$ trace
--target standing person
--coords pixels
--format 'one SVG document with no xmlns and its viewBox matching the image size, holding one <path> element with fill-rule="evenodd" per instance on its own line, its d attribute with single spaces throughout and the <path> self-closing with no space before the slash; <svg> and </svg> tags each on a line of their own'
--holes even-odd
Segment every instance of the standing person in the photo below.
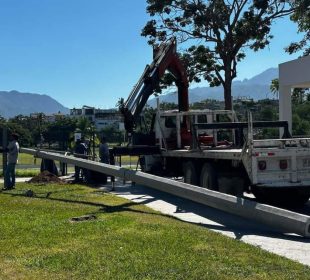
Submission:
<svg viewBox="0 0 310 280">
<path fill-rule="evenodd" d="M 110 162 L 110 158 L 109 149 L 105 136 L 103 136 L 102 135 L 101 140 L 99 147 L 99 152 L 100 162 L 102 163 L 109 164 Z M 101 182 L 104 184 L 108 183 L 107 182 L 107 175 L 102 173 L 101 176 Z"/>
<path fill-rule="evenodd" d="M 8 152 L 8 156 L 7 165 L 4 178 L 4 189 L 11 189 L 15 188 L 15 168 L 18 161 L 19 150 L 18 135 L 14 132 L 10 137 L 10 141 L 7 147 L 6 151 Z"/>
<path fill-rule="evenodd" d="M 109 150 L 108 144 L 107 144 L 105 136 L 102 136 L 101 138 L 101 142 L 99 146 L 99 152 L 100 162 L 108 164 L 110 163 L 110 159 Z"/>
<path fill-rule="evenodd" d="M 82 158 L 87 159 L 87 149 L 86 145 L 83 140 L 84 139 L 77 139 L 74 152 L 74 156 L 78 158 Z M 80 179 L 80 175 L 82 168 L 78 167 L 80 166 L 75 166 L 75 181 L 79 181 Z M 82 176 L 83 178 L 83 173 Z"/>
</svg>

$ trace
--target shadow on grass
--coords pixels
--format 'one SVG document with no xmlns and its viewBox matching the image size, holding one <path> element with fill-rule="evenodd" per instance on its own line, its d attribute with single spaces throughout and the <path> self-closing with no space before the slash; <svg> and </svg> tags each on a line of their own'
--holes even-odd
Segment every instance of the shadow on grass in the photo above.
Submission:
<svg viewBox="0 0 310 280">
<path fill-rule="evenodd" d="M 75 204 L 90 206 L 99 207 L 98 211 L 90 213 L 87 213 L 87 215 L 92 215 L 104 213 L 129 212 L 133 212 L 143 214 L 156 215 L 170 218 L 171 216 L 163 214 L 159 212 L 151 211 L 144 211 L 137 209 L 131 207 L 139 205 L 144 205 L 144 203 L 138 203 L 131 201 L 117 205 L 111 206 L 112 205 L 107 205 L 103 203 L 98 203 L 89 201 L 69 199 L 63 198 L 52 197 L 52 195 L 62 193 L 67 193 L 71 191 L 75 191 L 75 189 L 70 190 L 53 191 L 41 192 L 33 192 L 34 195 L 28 197 L 38 199 L 61 202 Z M 10 190 L 0 191 L 1 194 L 8 195 L 14 197 L 27 197 L 27 190 L 14 189 Z M 95 190 L 94 193 L 106 193 L 106 191 Z M 152 200 L 156 200 L 154 197 Z M 81 197 L 82 196 L 76 196 Z"/>
<path fill-rule="evenodd" d="M 223 232 L 230 232 L 235 235 L 235 239 L 239 240 L 244 236 L 254 235 L 259 236 L 277 239 L 296 241 L 303 243 L 310 243 L 310 239 L 300 236 L 292 235 L 288 235 L 278 230 L 256 222 L 213 208 L 178 197 L 139 185 L 134 185 L 131 187 L 117 187 L 117 193 L 132 194 L 136 196 L 132 201 L 118 205 L 113 206 L 102 203 L 97 203 L 89 201 L 68 199 L 62 198 L 52 197 L 53 194 L 60 193 L 65 193 L 71 191 L 76 191 L 76 189 L 35 193 L 34 198 L 60 202 L 76 204 L 99 207 L 98 211 L 91 213 L 86 213 L 93 215 L 104 213 L 111 213 L 130 212 L 168 217 L 177 220 L 197 225 L 211 230 Z M 173 216 L 159 212 L 145 211 L 133 208 L 133 206 L 144 205 L 158 200 L 162 200 L 175 206 L 176 207 L 175 214 L 190 213 L 194 214 L 206 219 L 208 219 L 202 222 L 195 222 L 187 219 L 185 220 L 181 217 Z M 1 193 L 12 196 L 25 197 L 25 192 L 17 189 L 13 191 L 5 191 Z M 94 193 L 105 193 L 107 192 L 91 186 L 90 188 L 94 189 Z"/>
</svg>

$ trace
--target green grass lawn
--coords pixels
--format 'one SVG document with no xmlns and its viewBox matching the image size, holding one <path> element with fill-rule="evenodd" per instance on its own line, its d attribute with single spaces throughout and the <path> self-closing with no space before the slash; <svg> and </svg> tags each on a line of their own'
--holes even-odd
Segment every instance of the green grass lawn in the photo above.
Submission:
<svg viewBox="0 0 310 280">
<path fill-rule="evenodd" d="M 19 165 L 28 165 L 32 167 L 32 168 L 37 167 L 35 168 L 40 168 L 41 162 L 41 158 L 34 158 L 34 156 L 29 154 L 24 153 L 20 153 L 19 155 L 17 169 Z M 136 156 L 130 156 L 126 155 L 121 157 L 121 161 L 122 165 L 127 165 L 131 164 L 134 168 L 136 166 L 138 159 L 138 157 Z M 2 153 L 0 153 L 0 170 L 2 167 Z M 116 157 L 116 165 L 119 165 L 119 157 Z M 97 155 L 100 153 L 96 153 Z"/>
<path fill-rule="evenodd" d="M 28 165 L 32 168 L 40 168 L 41 163 L 41 159 L 39 158 L 34 158 L 34 156 L 32 155 L 27 154 L 23 153 L 20 153 L 18 159 L 18 163 L 17 167 L 18 169 L 18 165 Z M 2 169 L 2 153 L 0 153 L 0 166 Z"/>
<path fill-rule="evenodd" d="M 310 268 L 260 249 L 210 231 L 203 227 L 179 221 L 143 206 L 95 189 L 80 185 L 32 185 L 25 183 L 17 185 L 17 189 L 0 193 L 0 279 L 187 279 L 298 279 L 309 279 Z M 82 222 L 71 222 L 69 218 L 92 214 L 98 219 Z M 23 196 L 26 189 L 32 189 L 36 194 L 35 198 Z"/>
</svg>

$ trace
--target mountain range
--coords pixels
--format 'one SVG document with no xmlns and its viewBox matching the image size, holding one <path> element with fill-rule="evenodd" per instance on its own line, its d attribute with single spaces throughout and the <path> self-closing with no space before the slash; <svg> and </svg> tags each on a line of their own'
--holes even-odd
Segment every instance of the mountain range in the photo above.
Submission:
<svg viewBox="0 0 310 280">
<path fill-rule="evenodd" d="M 245 97 L 252 98 L 255 100 L 274 97 L 270 90 L 270 85 L 272 80 L 278 77 L 278 68 L 269 68 L 263 72 L 249 79 L 244 79 L 243 81 L 237 80 L 233 82 L 232 87 L 232 94 L 233 98 Z M 198 87 L 189 89 L 189 102 L 192 103 L 197 102 L 208 99 L 224 100 L 223 88 L 221 87 Z M 171 93 L 159 96 L 160 102 L 177 103 L 177 92 Z M 156 99 L 154 98 L 149 100 L 148 104 L 153 107 L 157 106 L 156 105 Z"/>
<path fill-rule="evenodd" d="M 22 93 L 14 90 L 12 91 L 0 91 L 0 116 L 6 118 L 10 118 L 20 114 L 25 115 L 41 112 L 47 115 L 60 112 L 64 114 L 68 114 L 70 110 L 49 96 L 35 93 Z M 232 87 L 232 94 L 234 98 L 241 97 L 247 97 L 252 98 L 255 100 L 263 99 L 267 97 L 272 97 L 272 93 L 270 91 L 270 86 L 271 80 L 278 77 L 278 68 L 269 68 L 263 72 L 249 79 L 246 79 L 242 81 L 234 81 Z M 197 102 L 208 99 L 212 99 L 223 100 L 223 87 L 197 87 L 189 89 L 189 99 L 190 103 Z M 160 102 L 177 103 L 177 92 L 167 94 L 159 96 Z M 153 98 L 148 101 L 149 106 L 156 107 L 156 99 Z"/>
<path fill-rule="evenodd" d="M 0 116 L 6 118 L 10 118 L 20 114 L 29 116 L 32 113 L 38 113 L 51 114 L 60 112 L 64 114 L 69 114 L 69 109 L 65 107 L 54 99 L 47 95 L 38 94 L 30 93 L 22 93 L 14 90 L 12 91 L 0 91 Z"/>
</svg>

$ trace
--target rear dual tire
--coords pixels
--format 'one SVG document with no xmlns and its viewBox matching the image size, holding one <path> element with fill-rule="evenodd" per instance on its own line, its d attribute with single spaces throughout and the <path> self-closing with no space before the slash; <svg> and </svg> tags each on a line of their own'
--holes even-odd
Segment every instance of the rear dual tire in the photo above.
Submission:
<svg viewBox="0 0 310 280">
<path fill-rule="evenodd" d="M 200 185 L 203 189 L 204 188 L 212 190 L 217 191 L 219 190 L 217 174 L 215 168 L 209 163 L 205 163 L 202 168 L 200 178 Z"/>
<path fill-rule="evenodd" d="M 197 185 L 198 181 L 198 174 L 196 166 L 193 161 L 188 161 L 184 163 L 183 164 L 183 177 L 184 183 L 195 185 Z"/>
<path fill-rule="evenodd" d="M 188 161 L 183 164 L 183 172 L 184 182 L 190 184 L 195 185 L 199 185 L 204 188 L 212 190 L 218 191 L 218 180 L 216 171 L 214 167 L 209 163 L 205 163 L 202 168 L 200 173 L 199 166 L 197 165 L 192 161 Z"/>
</svg>

